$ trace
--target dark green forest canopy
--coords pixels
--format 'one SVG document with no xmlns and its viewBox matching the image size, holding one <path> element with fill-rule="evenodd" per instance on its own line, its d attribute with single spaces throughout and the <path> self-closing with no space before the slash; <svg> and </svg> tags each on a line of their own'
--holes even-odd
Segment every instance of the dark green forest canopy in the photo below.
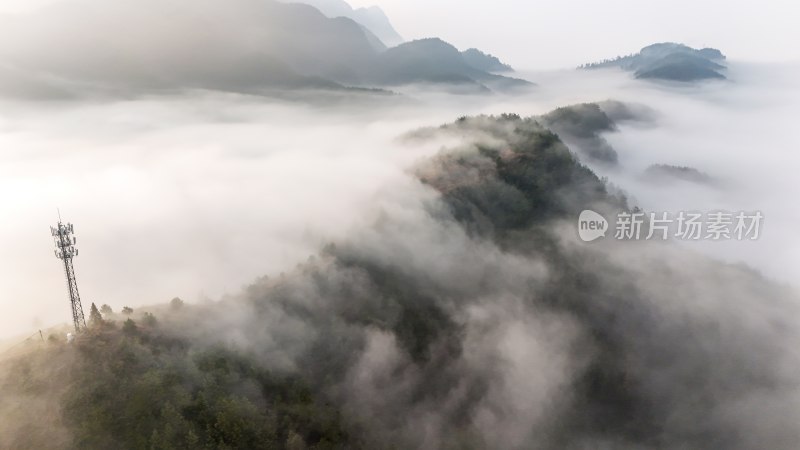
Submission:
<svg viewBox="0 0 800 450">
<path fill-rule="evenodd" d="M 301 376 L 267 370 L 251 357 L 220 346 L 198 349 L 189 342 L 155 327 L 129 326 L 121 327 L 107 323 L 93 326 L 70 347 L 61 342 L 39 351 L 50 361 L 62 361 L 58 377 L 50 378 L 39 375 L 37 369 L 48 362 L 23 358 L 7 362 L 14 368 L 2 381 L 4 393 L 24 399 L 58 392 L 61 419 L 71 439 L 58 446 L 48 437 L 55 431 L 36 424 L 26 424 L 27 434 L 20 433 L 13 441 L 2 443 L 16 449 L 69 448 L 84 449 L 258 449 L 291 448 L 290 444 L 307 443 L 315 448 L 341 448 L 338 444 L 351 441 L 342 426 L 340 414 L 336 407 L 317 401 Z M 65 352 L 70 354 L 68 361 L 63 361 Z"/>
<path fill-rule="evenodd" d="M 667 245 L 577 245 L 565 238 L 582 208 L 608 213 L 629 209 L 627 202 L 585 166 L 543 120 L 512 115 L 464 117 L 441 127 L 418 130 L 403 138 L 409 145 L 445 137 L 450 144 L 439 154 L 418 164 L 412 171 L 428 194 L 413 219 L 388 214 L 284 275 L 259 279 L 237 296 L 213 304 L 169 306 L 127 316 L 108 315 L 71 346 L 61 341 L 4 363 L 0 373 L 4 415 L 15 419 L 4 424 L 0 444 L 14 448 L 147 449 L 188 448 L 230 449 L 581 448 L 607 444 L 608 448 L 751 448 L 754 439 L 768 448 L 780 448 L 781 433 L 752 426 L 756 420 L 732 420 L 723 414 L 733 405 L 753 401 L 757 411 L 779 410 L 791 381 L 775 374 L 786 355 L 772 345 L 778 336 L 797 332 L 784 318 L 796 313 L 794 294 L 744 267 L 722 264 Z M 608 131 L 615 126 L 589 104 L 549 115 Z"/>
<path fill-rule="evenodd" d="M 490 222 L 493 231 L 503 233 L 547 224 L 551 220 L 568 218 L 593 205 L 604 204 L 622 209 L 626 207 L 624 199 L 609 194 L 605 184 L 590 169 L 583 165 L 557 135 L 532 118 L 523 119 L 515 115 L 505 115 L 497 117 L 464 118 L 437 131 L 441 133 L 480 132 L 491 138 L 475 143 L 475 147 L 467 150 L 444 153 L 418 168 L 418 175 L 422 182 L 430 185 L 440 192 L 458 220 L 468 225 Z M 600 131 L 613 130 L 613 122 L 598 108 L 596 117 L 605 122 L 597 127 L 582 110 L 593 110 L 580 104 L 579 107 L 559 109 L 547 116 L 574 116 L 570 134 L 587 134 L 594 136 Z M 576 113 L 575 108 L 583 108 Z"/>
</svg>

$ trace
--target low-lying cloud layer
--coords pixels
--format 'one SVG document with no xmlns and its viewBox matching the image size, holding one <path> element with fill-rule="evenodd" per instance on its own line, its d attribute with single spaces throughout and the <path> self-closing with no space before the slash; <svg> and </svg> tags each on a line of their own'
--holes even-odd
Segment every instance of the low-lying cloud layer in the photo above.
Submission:
<svg viewBox="0 0 800 450">
<path fill-rule="evenodd" d="M 419 99 L 387 98 L 367 105 L 314 107 L 253 97 L 207 94 L 96 102 L 36 103 L 5 101 L 0 109 L 0 145 L 3 149 L 3 229 L 5 254 L 3 287 L 7 304 L 25 318 L 9 317 L 4 327 L 11 335 L 62 320 L 67 310 L 60 273 L 46 233 L 58 206 L 66 219 L 76 223 L 82 253 L 76 263 L 83 294 L 87 302 L 140 305 L 178 296 L 193 299 L 237 292 L 242 285 L 263 274 L 282 272 L 370 215 L 379 194 L 408 179 L 407 169 L 422 157 L 433 154 L 440 144 L 406 146 L 395 138 L 415 128 L 446 122 L 462 114 L 512 112 L 534 116 L 568 104 L 612 98 L 637 102 L 655 111 L 655 120 L 620 124 L 620 131 L 604 135 L 620 157 L 616 167 L 586 163 L 631 195 L 635 203 L 651 211 L 731 209 L 765 211 L 767 229 L 757 243 L 700 243 L 700 250 L 752 265 L 785 281 L 797 277 L 791 262 L 798 244 L 793 224 L 799 219 L 790 205 L 797 160 L 793 155 L 791 80 L 766 75 L 763 68 L 742 67 L 735 82 L 692 88 L 660 87 L 632 81 L 617 73 L 537 75 L 546 85 L 528 96 L 480 98 L 413 93 Z M 676 181 L 668 189 L 643 177 L 648 166 L 661 163 L 695 167 L 725 184 L 708 186 Z M 794 73 L 792 68 L 782 67 L 769 73 Z M 407 106 L 390 107 L 397 99 Z"/>
<path fill-rule="evenodd" d="M 574 143 L 578 156 L 594 145 L 613 147 L 616 162 L 584 160 L 647 210 L 760 209 L 769 223 L 761 242 L 697 247 L 706 254 L 749 263 L 773 277 L 792 280 L 796 238 L 789 230 L 794 217 L 790 207 L 795 159 L 789 156 L 791 102 L 779 94 L 791 83 L 745 78 L 758 70 L 744 67 L 735 83 L 688 88 L 643 84 L 613 72 L 563 74 L 529 96 L 470 98 L 414 93 L 416 99 L 396 108 L 391 97 L 368 105 L 318 106 L 218 93 L 140 97 L 128 100 L 43 103 L 4 101 L 0 118 L 2 166 L 3 263 L 9 334 L 64 320 L 67 309 L 62 277 L 47 234 L 57 206 L 76 226 L 81 254 L 76 263 L 84 303 L 139 306 L 181 296 L 194 302 L 229 295 L 189 322 L 176 322 L 165 330 L 201 348 L 221 342 L 250 355 L 271 370 L 303 373 L 315 390 L 359 423 L 366 443 L 397 442 L 416 449 L 468 444 L 489 448 L 790 448 L 797 439 L 797 352 L 796 293 L 745 268 L 725 265 L 671 244 L 577 244 L 573 222 L 582 206 L 611 211 L 622 204 L 601 194 L 600 182 L 585 171 L 564 172 L 567 153 L 539 126 L 512 116 L 461 121 L 444 129 L 428 128 L 462 115 L 488 111 L 538 116 L 565 104 L 610 98 L 633 101 L 631 119 Z M 646 178 L 646 168 L 659 163 L 696 167 L 723 182 L 711 186 L 677 180 L 667 188 Z M 552 160 L 527 159 L 521 148 L 543 150 Z M 627 111 L 612 103 L 603 104 L 613 118 Z"/>
</svg>

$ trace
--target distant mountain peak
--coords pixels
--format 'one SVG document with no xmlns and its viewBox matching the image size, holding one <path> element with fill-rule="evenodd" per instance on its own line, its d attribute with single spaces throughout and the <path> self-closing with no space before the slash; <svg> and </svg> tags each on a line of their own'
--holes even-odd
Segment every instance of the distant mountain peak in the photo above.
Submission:
<svg viewBox="0 0 800 450">
<path fill-rule="evenodd" d="M 511 72 L 514 70 L 511 66 L 504 63 L 498 58 L 490 54 L 485 53 L 475 48 L 471 48 L 461 53 L 468 64 L 477 69 L 489 72 Z"/>
<path fill-rule="evenodd" d="M 639 53 L 587 65 L 583 66 L 584 69 L 593 69 L 613 67 L 617 67 L 627 71 L 634 72 L 636 78 L 643 79 L 655 79 L 685 82 L 714 79 L 726 79 L 722 72 L 726 69 L 724 64 L 725 58 L 724 54 L 719 50 L 711 48 L 696 49 L 680 43 L 668 42 L 652 44 L 641 49 Z"/>
<path fill-rule="evenodd" d="M 350 4 L 343 0 L 286 0 L 293 3 L 301 3 L 313 6 L 329 18 L 344 17 L 350 18 L 367 29 L 379 39 L 386 47 L 394 47 L 404 42 L 404 40 L 392 25 L 390 19 L 379 6 L 372 6 L 354 9 Z"/>
<path fill-rule="evenodd" d="M 471 65 L 462 52 L 452 45 L 439 38 L 426 38 L 405 43 L 389 49 L 381 55 L 376 77 L 390 85 L 401 84 L 408 84 L 417 82 L 469 86 L 480 92 L 505 91 L 532 86 L 532 82 L 501 76 Z"/>
</svg>

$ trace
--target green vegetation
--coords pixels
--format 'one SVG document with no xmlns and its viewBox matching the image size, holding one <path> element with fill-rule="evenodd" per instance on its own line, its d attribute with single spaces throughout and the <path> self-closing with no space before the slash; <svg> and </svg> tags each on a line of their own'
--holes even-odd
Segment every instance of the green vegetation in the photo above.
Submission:
<svg viewBox="0 0 800 450">
<path fill-rule="evenodd" d="M 159 329 L 138 325 L 128 318 L 120 332 L 116 327 L 94 328 L 78 340 L 74 348 L 61 347 L 60 351 L 75 352 L 74 359 L 66 375 L 72 386 L 63 399 L 64 420 L 72 435 L 71 449 L 249 449 L 302 448 L 328 449 L 339 448 L 350 439 L 343 430 L 339 410 L 316 400 L 301 377 L 272 372 L 256 364 L 251 357 L 222 347 L 196 349 L 189 342 L 163 334 Z"/>
<path fill-rule="evenodd" d="M 100 326 L 103 322 L 103 317 L 96 305 L 92 302 L 90 309 L 90 317 L 89 324 L 92 326 Z"/>
<path fill-rule="evenodd" d="M 505 115 L 498 117 L 461 118 L 455 123 L 442 128 L 440 132 L 450 133 L 468 129 L 477 129 L 499 139 L 495 145 L 483 143 L 465 152 L 451 152 L 443 154 L 418 170 L 420 179 L 440 191 L 456 218 L 471 228 L 491 223 L 493 231 L 506 232 L 547 224 L 552 220 L 575 215 L 588 205 L 599 203 L 610 203 L 621 209 L 625 207 L 624 200 L 609 195 L 604 182 L 580 162 L 556 135 L 533 118 L 523 119 L 515 115 Z M 558 109 L 548 117 L 576 117 L 574 109 Z M 602 125 L 601 130 L 612 126 L 605 115 L 600 113 Z M 577 117 L 573 128 L 586 127 Z"/>
</svg>

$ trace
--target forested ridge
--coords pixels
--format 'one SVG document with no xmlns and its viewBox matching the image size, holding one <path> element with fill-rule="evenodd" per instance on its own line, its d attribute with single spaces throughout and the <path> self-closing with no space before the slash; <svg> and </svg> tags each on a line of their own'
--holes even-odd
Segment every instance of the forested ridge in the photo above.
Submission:
<svg viewBox="0 0 800 450">
<path fill-rule="evenodd" d="M 412 169 L 419 190 L 366 227 L 284 274 L 261 278 L 237 295 L 209 304 L 174 304 L 125 314 L 92 310 L 90 329 L 70 345 L 58 338 L 2 362 L 0 373 L 4 417 L 13 417 L 0 433 L 1 448 L 149 449 L 194 448 L 225 449 L 409 449 L 750 448 L 754 440 L 779 445 L 792 428 L 761 429 L 752 414 L 735 420 L 723 414 L 733 403 L 752 402 L 765 411 L 778 410 L 792 383 L 773 370 L 789 357 L 771 346 L 770 335 L 796 332 L 782 317 L 794 310 L 792 293 L 744 267 L 722 264 L 665 244 L 623 243 L 575 244 L 574 220 L 583 208 L 609 213 L 631 209 L 626 198 L 593 173 L 541 119 L 509 115 L 465 117 L 444 126 L 413 131 L 402 138 L 407 145 L 447 137 L 450 146 Z M 556 115 L 589 114 L 589 119 L 571 121 L 594 128 L 598 120 L 613 128 L 603 110 L 583 105 Z M 767 326 L 753 320 L 747 310 L 768 305 Z"/>
</svg>

